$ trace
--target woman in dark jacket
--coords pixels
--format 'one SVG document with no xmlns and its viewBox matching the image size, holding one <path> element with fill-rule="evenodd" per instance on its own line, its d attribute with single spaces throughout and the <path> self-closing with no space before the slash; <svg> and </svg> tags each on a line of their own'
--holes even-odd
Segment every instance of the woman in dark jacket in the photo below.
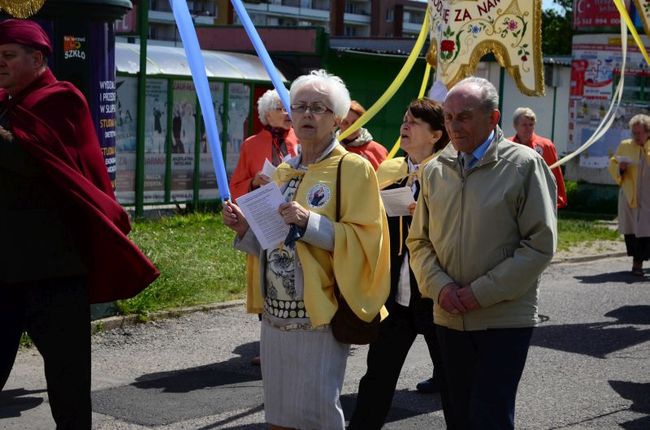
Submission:
<svg viewBox="0 0 650 430">
<path fill-rule="evenodd" d="M 436 371 L 436 376 L 442 373 L 433 322 L 433 303 L 431 299 L 421 297 L 414 275 L 409 266 L 408 251 L 405 243 L 412 216 L 388 217 L 390 238 L 391 292 L 385 305 L 390 315 L 381 322 L 379 338 L 370 345 L 367 360 L 368 370 L 360 382 L 355 410 L 351 419 L 349 429 L 381 429 L 390 408 L 401 369 L 408 353 L 418 334 L 424 334 Z M 410 104 L 405 114 L 400 130 L 400 147 L 408 155 L 384 161 L 376 172 L 381 189 L 409 187 L 416 201 L 419 193 L 418 176 L 425 164 L 447 145 L 449 139 L 445 128 L 441 105 L 429 99 L 417 99 Z M 414 202 L 408 209 L 412 215 L 415 208 Z"/>
</svg>

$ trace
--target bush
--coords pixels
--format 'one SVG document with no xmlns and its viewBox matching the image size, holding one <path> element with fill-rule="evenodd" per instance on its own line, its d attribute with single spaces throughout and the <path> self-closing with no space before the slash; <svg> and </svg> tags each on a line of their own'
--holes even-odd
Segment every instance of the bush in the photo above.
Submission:
<svg viewBox="0 0 650 430">
<path fill-rule="evenodd" d="M 616 216 L 618 205 L 618 186 L 591 184 L 582 182 L 570 181 L 565 181 L 568 204 L 566 211 L 571 212 L 589 213 L 597 215 L 601 218 L 612 218 Z"/>
</svg>

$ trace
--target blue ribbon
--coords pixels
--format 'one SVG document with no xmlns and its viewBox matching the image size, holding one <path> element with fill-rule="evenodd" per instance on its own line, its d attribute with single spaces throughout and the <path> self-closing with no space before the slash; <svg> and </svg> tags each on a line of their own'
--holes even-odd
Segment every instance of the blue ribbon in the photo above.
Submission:
<svg viewBox="0 0 650 430">
<path fill-rule="evenodd" d="M 285 86 L 264 45 L 241 0 L 230 0 L 250 40 L 274 86 L 279 96 L 283 106 L 286 112 L 291 113 L 289 93 Z"/>
<path fill-rule="evenodd" d="M 213 105 L 203 57 L 200 48 L 193 22 L 190 15 L 186 0 L 169 0 L 186 54 L 197 94 L 206 130 L 207 139 L 211 152 L 213 164 L 221 198 L 225 201 L 230 199 L 230 194 L 225 166 L 223 159 L 216 118 Z"/>
</svg>

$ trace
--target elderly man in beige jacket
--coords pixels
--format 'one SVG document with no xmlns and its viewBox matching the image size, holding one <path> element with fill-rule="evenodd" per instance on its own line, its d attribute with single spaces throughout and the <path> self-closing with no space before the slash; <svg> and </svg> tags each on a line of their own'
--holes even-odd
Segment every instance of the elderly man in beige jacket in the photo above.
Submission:
<svg viewBox="0 0 650 430">
<path fill-rule="evenodd" d="M 452 143 L 424 168 L 420 194 L 407 242 L 411 257 L 411 265 L 422 294 L 434 300 L 434 315 L 447 383 L 442 394 L 448 398 L 449 411 L 445 411 L 449 429 L 513 429 L 516 391 L 525 363 L 533 328 L 537 321 L 537 301 L 540 276 L 551 260 L 556 244 L 556 185 L 553 175 L 541 156 L 531 149 L 506 140 L 497 124 L 500 117 L 497 91 L 490 82 L 481 78 L 472 77 L 459 82 L 449 93 L 444 103 L 445 125 Z"/>
</svg>

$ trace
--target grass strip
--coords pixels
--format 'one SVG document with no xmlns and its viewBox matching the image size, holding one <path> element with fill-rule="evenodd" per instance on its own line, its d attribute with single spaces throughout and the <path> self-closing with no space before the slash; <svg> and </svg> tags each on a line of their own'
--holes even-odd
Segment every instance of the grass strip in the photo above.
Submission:
<svg viewBox="0 0 650 430">
<path fill-rule="evenodd" d="M 145 315 L 149 313 L 164 309 L 225 301 L 245 297 L 245 258 L 244 254 L 232 248 L 233 233 L 223 225 L 220 214 L 196 213 L 135 222 L 131 237 L 161 271 L 161 277 L 149 287 L 134 298 L 117 302 L 120 313 Z M 561 213 L 558 222 L 559 235 L 558 250 L 564 250 L 591 242 L 605 240 L 620 240 L 619 234 L 606 226 L 585 217 L 571 215 L 566 216 Z"/>
<path fill-rule="evenodd" d="M 233 249 L 232 244 L 234 233 L 223 225 L 220 215 L 201 213 L 187 214 L 153 220 L 138 221 L 133 224 L 133 231 L 130 236 L 145 254 L 154 262 L 161 272 L 161 276 L 149 287 L 133 298 L 117 302 L 120 313 L 127 314 L 135 313 L 145 315 L 162 309 L 225 301 L 245 297 L 245 254 Z"/>
</svg>

